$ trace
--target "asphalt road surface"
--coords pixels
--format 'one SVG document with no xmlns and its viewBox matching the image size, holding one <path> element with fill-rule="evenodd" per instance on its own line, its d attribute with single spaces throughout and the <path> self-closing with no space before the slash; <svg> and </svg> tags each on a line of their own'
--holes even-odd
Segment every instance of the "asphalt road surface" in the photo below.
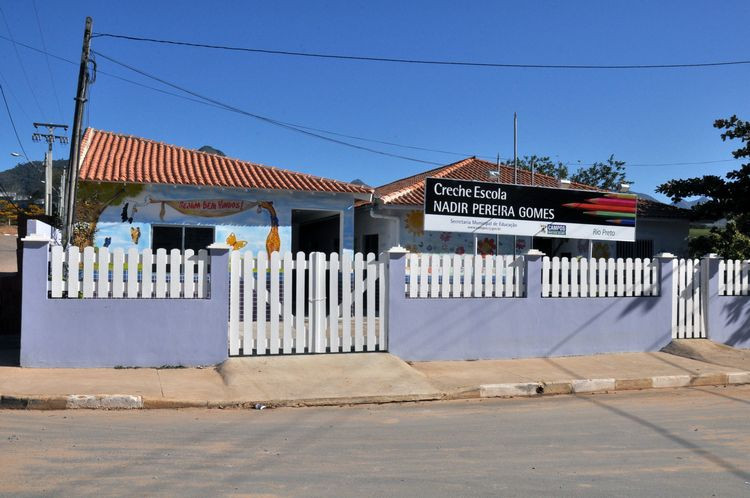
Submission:
<svg viewBox="0 0 750 498">
<path fill-rule="evenodd" d="M 63 411 L 56 412 L 0 411 L 0 493 L 7 495 L 210 495 L 385 496 L 401 495 L 428 496 L 487 495 L 500 496 L 556 495 L 640 496 L 750 496 L 750 387 L 698 388 L 528 399 L 493 400 L 331 408 L 258 410 L 167 410 L 124 412 Z"/>
</svg>

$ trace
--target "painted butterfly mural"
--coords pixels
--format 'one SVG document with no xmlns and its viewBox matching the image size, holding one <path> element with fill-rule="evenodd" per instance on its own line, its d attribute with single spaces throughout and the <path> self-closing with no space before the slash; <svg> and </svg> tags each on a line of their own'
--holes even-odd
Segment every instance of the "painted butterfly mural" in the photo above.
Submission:
<svg viewBox="0 0 750 498">
<path fill-rule="evenodd" d="M 238 240 L 235 234 L 232 231 L 226 239 L 226 243 L 232 247 L 232 250 L 239 250 L 243 248 L 247 245 L 247 241 L 243 240 Z"/>
</svg>

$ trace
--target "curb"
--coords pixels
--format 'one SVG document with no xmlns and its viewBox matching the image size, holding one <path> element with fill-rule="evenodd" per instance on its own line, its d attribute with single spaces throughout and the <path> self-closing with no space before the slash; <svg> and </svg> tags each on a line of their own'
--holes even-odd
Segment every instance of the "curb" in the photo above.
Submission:
<svg viewBox="0 0 750 498">
<path fill-rule="evenodd" d="M 386 395 L 297 399 L 257 400 L 195 401 L 154 398 L 144 398 L 139 395 L 113 394 L 51 396 L 0 395 L 0 409 L 54 410 L 77 409 L 121 410 L 142 409 L 175 409 L 182 408 L 247 409 L 263 404 L 264 408 L 342 406 L 365 404 L 378 404 L 487 398 L 536 397 L 565 394 L 600 393 L 615 391 L 705 386 L 750 384 L 750 371 L 737 371 L 733 372 L 692 375 L 675 375 L 625 379 L 602 378 L 598 379 L 576 379 L 567 381 L 487 384 L 450 391 L 407 395 Z"/>
<path fill-rule="evenodd" d="M 604 378 L 600 379 L 577 379 L 569 381 L 547 383 L 543 382 L 527 383 L 485 384 L 479 386 L 479 398 L 536 397 L 545 395 L 587 393 L 632 390 L 685 387 L 696 386 L 737 385 L 750 384 L 750 372 L 741 372 L 715 373 L 692 375 L 674 375 L 627 379 Z"/>
</svg>

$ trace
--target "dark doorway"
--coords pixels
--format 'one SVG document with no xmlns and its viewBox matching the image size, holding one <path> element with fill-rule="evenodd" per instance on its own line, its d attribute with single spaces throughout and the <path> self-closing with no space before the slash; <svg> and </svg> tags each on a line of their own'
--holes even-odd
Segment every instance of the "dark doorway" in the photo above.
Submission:
<svg viewBox="0 0 750 498">
<path fill-rule="evenodd" d="M 292 249 L 294 253 L 301 251 L 305 253 L 318 252 L 329 254 L 333 252 L 340 252 L 341 248 L 340 229 L 340 213 L 336 211 L 298 210 L 292 210 Z"/>
</svg>

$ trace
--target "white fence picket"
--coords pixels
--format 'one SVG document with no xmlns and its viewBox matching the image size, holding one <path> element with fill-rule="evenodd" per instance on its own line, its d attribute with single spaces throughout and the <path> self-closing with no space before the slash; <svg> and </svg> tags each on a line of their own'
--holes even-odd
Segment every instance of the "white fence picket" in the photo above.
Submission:
<svg viewBox="0 0 750 498">
<path fill-rule="evenodd" d="M 350 352 L 352 349 L 352 332 L 351 328 L 352 322 L 351 318 L 352 302 L 352 254 L 347 251 L 342 255 L 341 264 L 341 279 L 342 283 L 341 288 L 342 301 L 341 308 L 341 318 L 342 326 L 341 347 L 343 352 Z"/>
<path fill-rule="evenodd" d="M 90 246 L 84 248 L 83 253 L 83 268 L 82 293 L 82 298 L 93 298 L 95 289 L 94 275 L 95 253 L 94 247 Z"/>
<path fill-rule="evenodd" d="M 50 294 L 52 298 L 60 298 L 63 294 L 63 286 L 64 282 L 63 278 L 64 256 L 64 251 L 62 246 L 52 246 L 50 253 L 51 266 L 50 271 L 51 280 L 50 285 Z"/>
<path fill-rule="evenodd" d="M 256 349 L 259 354 L 266 354 L 269 347 L 267 333 L 267 295 L 268 291 L 267 284 L 268 257 L 266 252 L 260 251 L 257 256 L 256 304 L 256 312 L 257 316 L 256 323 Z"/>
<path fill-rule="evenodd" d="M 634 295 L 634 266 L 632 258 L 627 258 L 625 261 L 625 278 L 624 285 L 625 287 L 624 291 L 624 295 L 631 297 Z"/>
<path fill-rule="evenodd" d="M 67 295 L 68 298 L 79 298 L 80 282 L 79 278 L 80 256 L 79 249 L 75 246 L 69 246 L 67 253 L 68 268 Z"/>
<path fill-rule="evenodd" d="M 368 253 L 366 257 L 366 339 L 367 351 L 375 351 L 377 333 L 375 325 L 375 314 L 376 290 L 377 268 L 376 259 L 374 253 Z M 433 274 L 433 282 L 431 286 L 437 287 L 436 279 Z"/>
<path fill-rule="evenodd" d="M 473 256 L 466 254 L 463 257 L 463 284 L 462 282 L 463 290 L 463 297 L 472 297 L 473 287 Z"/>
<path fill-rule="evenodd" d="M 589 271 L 589 260 L 583 257 L 579 262 L 579 293 L 580 297 L 589 297 L 589 290 L 591 286 Z"/>
<path fill-rule="evenodd" d="M 407 257 L 407 274 L 409 278 L 409 298 L 417 298 L 419 294 L 418 290 L 419 276 L 419 254 L 409 254 Z"/>
<path fill-rule="evenodd" d="M 570 272 L 569 295 L 571 297 L 578 297 L 579 295 L 580 262 L 577 257 L 570 260 Z"/>
<path fill-rule="evenodd" d="M 720 260 L 719 263 L 718 288 L 718 295 L 727 295 L 726 280 L 725 280 L 727 268 L 726 261 L 724 260 Z"/>
<path fill-rule="evenodd" d="M 110 289 L 109 282 L 109 276 L 110 254 L 108 248 L 100 248 L 97 254 L 97 270 L 98 277 L 96 293 L 98 298 L 108 298 Z"/>
<path fill-rule="evenodd" d="M 551 262 L 549 257 L 545 256 L 542 259 L 542 297 L 551 297 Z"/>
<path fill-rule="evenodd" d="M 151 249 L 145 249 L 141 256 L 141 263 L 142 269 L 140 294 L 142 298 L 153 298 L 153 280 L 152 276 L 153 266 L 153 254 Z M 200 291 L 198 296 L 203 297 Z M 201 274 L 199 270 L 199 279 Z"/>
<path fill-rule="evenodd" d="M 741 294 L 746 296 L 750 294 L 750 260 L 743 260 L 742 263 L 742 275 Z"/>
<path fill-rule="evenodd" d="M 430 287 L 430 297 L 435 298 L 439 297 L 440 293 L 440 282 L 442 274 L 441 264 L 441 256 L 437 254 L 433 254 L 431 257 Z"/>
<path fill-rule="evenodd" d="M 473 286 L 474 294 L 473 292 L 474 297 L 482 297 L 483 293 L 483 285 L 482 278 L 483 274 L 484 258 L 480 255 L 477 254 L 472 256 L 474 264 L 473 273 L 474 277 Z"/>
<path fill-rule="evenodd" d="M 207 284 L 208 262 L 209 254 L 205 249 L 198 250 L 197 267 L 197 294 L 198 298 L 208 298 L 209 288 Z"/>
<path fill-rule="evenodd" d="M 233 250 L 229 255 L 230 265 L 230 287 L 229 304 L 230 308 L 229 313 L 229 355 L 238 355 L 240 346 L 239 334 L 240 312 L 240 299 L 241 261 L 241 254 Z"/>
<path fill-rule="evenodd" d="M 115 248 L 112 252 L 112 281 L 111 285 L 112 293 L 112 298 L 122 298 L 124 295 L 124 260 L 125 262 L 124 251 L 122 248 Z M 179 257 L 179 250 L 178 255 Z"/>
<path fill-rule="evenodd" d="M 140 259 L 140 255 L 138 249 L 133 247 L 128 249 L 126 257 L 127 261 L 127 273 L 126 294 L 127 298 L 139 298 L 139 287 L 138 276 Z"/>
<path fill-rule="evenodd" d="M 329 309 L 328 346 L 330 352 L 338 352 L 340 347 L 339 324 L 338 282 L 339 278 L 339 269 L 340 269 L 338 253 L 331 253 L 329 259 L 328 267 L 329 285 L 329 297 L 328 301 Z"/>
<path fill-rule="evenodd" d="M 254 299 L 255 285 L 255 259 L 251 251 L 245 252 L 239 265 L 240 269 L 237 276 L 237 288 L 239 288 L 239 279 L 242 278 L 243 288 L 242 304 L 243 306 L 242 329 L 242 348 L 245 355 L 251 354 L 257 347 L 253 332 L 253 325 L 254 321 L 253 317 L 255 309 Z M 234 282 L 231 278 L 229 282 Z M 238 305 L 240 299 L 238 296 Z"/>
<path fill-rule="evenodd" d="M 356 253 L 354 260 L 354 351 L 364 351 L 363 313 L 363 300 L 364 286 L 363 271 L 364 267 L 363 258 L 361 253 Z M 422 282 L 420 281 L 419 285 L 420 297 L 422 292 Z M 421 264 L 419 264 L 420 273 L 422 269 Z"/>
<path fill-rule="evenodd" d="M 167 281 L 166 277 L 167 257 L 166 249 L 161 248 L 156 250 L 156 270 L 155 293 L 155 298 L 167 298 Z"/>
<path fill-rule="evenodd" d="M 451 296 L 451 292 L 452 264 L 452 259 L 450 255 L 444 254 L 442 258 L 441 277 L 442 275 L 441 296 L 443 298 L 448 298 Z"/>
<path fill-rule="evenodd" d="M 172 249 L 169 254 L 169 268 L 170 266 L 169 275 L 170 275 L 169 282 L 169 298 L 177 298 L 181 297 L 181 283 L 180 279 L 181 273 L 181 261 L 182 259 L 180 249 Z"/>
<path fill-rule="evenodd" d="M 292 353 L 293 347 L 293 317 L 292 312 L 293 270 L 294 266 L 292 253 L 287 251 L 283 256 L 283 327 L 282 346 L 284 355 Z"/>
<path fill-rule="evenodd" d="M 195 288 L 195 283 L 194 279 L 195 275 L 195 252 L 191 249 L 186 249 L 183 255 L 183 297 L 190 299 L 194 298 Z"/>
<path fill-rule="evenodd" d="M 489 255 L 484 258 L 485 259 L 485 263 L 484 280 L 485 278 L 484 295 L 486 297 L 493 297 L 493 288 L 494 268 L 496 260 L 496 256 L 492 255 Z"/>
<path fill-rule="evenodd" d="M 381 254 L 381 258 L 378 262 L 378 278 L 379 292 L 378 325 L 378 349 L 381 351 L 387 351 L 387 331 L 386 327 L 388 314 L 388 305 L 387 270 L 387 254 Z M 450 261 L 446 258 L 445 260 Z"/>
<path fill-rule="evenodd" d="M 306 338 L 307 336 L 305 324 L 306 289 L 305 282 L 305 278 L 307 267 L 307 263 L 303 252 L 296 253 L 295 268 L 296 272 L 295 321 L 295 352 L 298 354 L 306 352 Z"/>
<path fill-rule="evenodd" d="M 418 294 L 420 298 L 427 298 L 429 289 L 429 274 L 430 254 L 418 254 L 419 262 L 419 292 Z"/>
<path fill-rule="evenodd" d="M 560 275 L 561 279 L 560 286 L 560 296 L 565 297 L 569 297 L 569 287 L 570 267 L 570 263 L 568 258 L 561 258 L 560 263 Z"/>
<path fill-rule="evenodd" d="M 633 292 L 631 295 L 638 296 L 643 296 L 643 287 L 642 283 L 643 277 L 643 260 L 637 257 L 633 262 L 632 270 L 634 274 L 632 286 Z"/>
<path fill-rule="evenodd" d="M 590 297 L 596 297 L 600 296 L 598 289 L 598 280 L 600 277 L 598 262 L 595 258 L 591 258 L 588 263 L 588 289 Z"/>
<path fill-rule="evenodd" d="M 461 297 L 462 293 L 462 257 L 456 253 L 452 258 L 452 297 L 456 298 Z"/>
<path fill-rule="evenodd" d="M 268 297 L 270 310 L 269 349 L 271 354 L 278 354 L 280 351 L 280 267 L 281 269 L 280 255 L 278 251 L 273 251 L 270 257 L 270 292 Z"/>
<path fill-rule="evenodd" d="M 494 297 L 502 297 L 504 296 L 509 297 L 505 292 L 505 287 L 504 276 L 506 273 L 506 256 L 500 256 L 502 255 L 496 257 L 495 261 L 495 265 L 494 274 L 495 282 Z"/>
<path fill-rule="evenodd" d="M 551 261 L 551 297 L 560 297 L 560 257 L 553 257 Z"/>
</svg>

